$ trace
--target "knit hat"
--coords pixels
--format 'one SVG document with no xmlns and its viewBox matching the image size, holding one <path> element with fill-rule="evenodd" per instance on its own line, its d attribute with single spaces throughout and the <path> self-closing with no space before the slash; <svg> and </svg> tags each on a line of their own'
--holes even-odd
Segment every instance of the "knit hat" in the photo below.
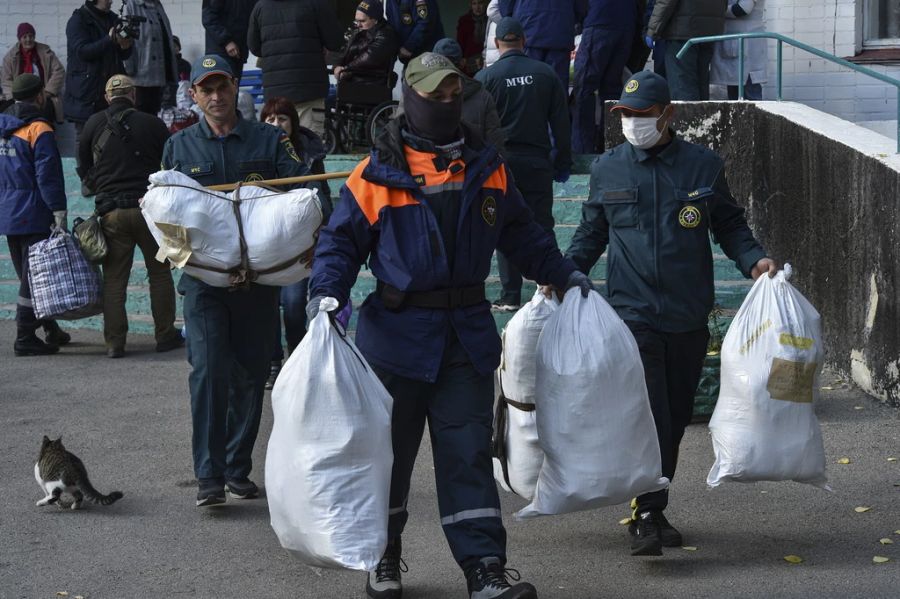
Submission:
<svg viewBox="0 0 900 599">
<path fill-rule="evenodd" d="M 107 82 L 105 86 L 105 92 L 111 97 L 117 97 L 126 95 L 134 89 L 134 83 L 132 79 L 125 75 L 113 75 Z"/>
<path fill-rule="evenodd" d="M 19 75 L 13 80 L 12 87 L 12 95 L 15 100 L 28 100 L 33 98 L 39 94 L 43 89 L 43 83 L 40 77 L 30 73 L 24 73 Z"/>
<path fill-rule="evenodd" d="M 462 48 L 456 40 L 449 38 L 442 38 L 435 43 L 433 50 L 434 53 L 445 56 L 453 61 L 459 61 L 462 57 Z"/>
<path fill-rule="evenodd" d="M 384 14 L 384 10 L 383 3 L 379 0 L 362 0 L 355 9 L 367 15 L 368 17 L 378 19 L 383 18 Z"/>
<path fill-rule="evenodd" d="M 35 37 L 36 33 L 34 27 L 30 23 L 25 22 L 18 24 L 17 31 L 17 39 L 21 39 L 24 35 L 29 34 Z"/>
</svg>

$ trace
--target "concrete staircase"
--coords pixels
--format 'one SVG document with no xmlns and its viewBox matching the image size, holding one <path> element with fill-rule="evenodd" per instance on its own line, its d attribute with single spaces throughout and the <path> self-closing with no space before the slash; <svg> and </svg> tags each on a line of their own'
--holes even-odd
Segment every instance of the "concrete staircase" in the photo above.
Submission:
<svg viewBox="0 0 900 599">
<path fill-rule="evenodd" d="M 580 219 L 582 202 L 587 198 L 589 175 L 575 173 L 567 183 L 555 185 L 554 215 L 556 220 L 556 237 L 561 248 L 567 248 Z M 127 305 L 130 332 L 151 334 L 153 329 L 146 272 L 142 255 L 137 250 L 129 284 Z M 725 321 L 738 308 L 751 284 L 743 278 L 732 262 L 725 257 L 720 248 L 713 243 L 715 262 L 716 296 L 717 304 L 724 309 Z M 0 247 L 0 318 L 10 319 L 14 318 L 18 284 L 5 242 Z M 63 158 L 66 179 L 66 189 L 69 199 L 69 221 L 78 216 L 86 218 L 93 212 L 93 200 L 81 197 L 80 182 L 75 172 L 74 158 Z M 353 304 L 358 307 L 374 288 L 375 281 L 369 271 L 363 269 L 352 293 Z M 326 168 L 328 172 L 350 170 L 358 163 L 359 156 L 332 156 L 327 161 Z M 492 264 L 491 274 L 487 281 L 487 297 L 492 300 L 500 295 L 500 287 L 495 258 Z M 102 316 L 64 323 L 64 327 L 102 329 Z M 603 256 L 590 275 L 602 288 L 605 284 L 607 259 Z M 511 317 L 511 313 L 495 313 L 498 329 L 502 328 Z M 522 298 L 526 300 L 534 293 L 534 283 L 526 283 Z M 333 197 L 337 199 L 343 180 L 331 181 Z M 181 314 L 181 300 L 178 296 L 178 314 Z M 350 328 L 355 330 L 355 313 Z M 181 271 L 174 271 L 176 283 Z M 578 170 L 586 174 L 586 164 Z"/>
</svg>

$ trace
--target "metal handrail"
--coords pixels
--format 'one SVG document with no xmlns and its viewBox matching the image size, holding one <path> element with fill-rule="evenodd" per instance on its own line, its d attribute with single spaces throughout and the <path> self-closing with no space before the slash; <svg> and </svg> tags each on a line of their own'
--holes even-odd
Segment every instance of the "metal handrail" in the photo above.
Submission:
<svg viewBox="0 0 900 599">
<path fill-rule="evenodd" d="M 738 95 L 741 100 L 745 99 L 744 40 L 751 38 L 777 39 L 776 63 L 777 67 L 776 76 L 777 100 L 782 101 L 782 85 L 783 81 L 782 72 L 782 60 L 783 44 L 785 43 L 815 55 L 826 60 L 894 86 L 898 93 L 898 111 L 897 152 L 900 153 L 900 80 L 894 78 L 865 67 L 860 66 L 781 34 L 770 32 L 746 32 L 740 33 L 698 37 L 687 40 L 676 56 L 679 60 L 689 48 L 695 44 L 725 41 L 735 39 L 739 40 L 738 63 Z"/>
</svg>

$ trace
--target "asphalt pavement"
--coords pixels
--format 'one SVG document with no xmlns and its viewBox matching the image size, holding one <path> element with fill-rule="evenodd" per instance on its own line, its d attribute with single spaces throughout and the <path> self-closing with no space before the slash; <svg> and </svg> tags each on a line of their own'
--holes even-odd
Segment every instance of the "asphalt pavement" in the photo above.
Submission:
<svg viewBox="0 0 900 599">
<path fill-rule="evenodd" d="M 266 598 L 340 599 L 365 597 L 363 573 L 309 569 L 280 547 L 269 523 L 265 500 L 232 501 L 219 510 L 194 507 L 196 487 L 191 468 L 188 369 L 183 350 L 156 355 L 151 337 L 131 336 L 125 359 L 107 360 L 99 331 L 72 330 L 74 341 L 54 357 L 14 358 L 12 350 L 14 323 L 0 320 L 0 598 L 114 598 Z M 832 493 L 797 483 L 726 484 L 711 491 L 704 482 L 714 456 L 706 425 L 691 425 L 684 440 L 678 475 L 672 486 L 668 519 L 685 534 L 685 548 L 667 549 L 662 557 L 630 557 L 626 528 L 618 522 L 629 514 L 623 506 L 517 523 L 510 516 L 526 502 L 501 491 L 509 538 L 509 565 L 538 587 L 541 598 L 678 598 L 729 597 L 900 598 L 900 460 L 900 429 L 900 414 L 826 372 L 819 407 Z M 410 505 L 411 518 L 404 537 L 405 599 L 465 597 L 465 582 L 450 555 L 439 526 L 431 460 L 426 436 L 414 476 Z M 90 505 L 78 512 L 34 505 L 43 496 L 33 477 L 33 468 L 44 434 L 62 439 L 85 463 L 95 487 L 104 492 L 121 489 L 126 497 L 110 507 Z M 263 463 L 272 417 L 268 400 L 256 449 L 254 479 L 264 487 Z M 784 556 L 800 556 L 802 563 L 790 564 Z M 888 557 L 887 563 L 873 563 L 874 556 Z"/>
</svg>

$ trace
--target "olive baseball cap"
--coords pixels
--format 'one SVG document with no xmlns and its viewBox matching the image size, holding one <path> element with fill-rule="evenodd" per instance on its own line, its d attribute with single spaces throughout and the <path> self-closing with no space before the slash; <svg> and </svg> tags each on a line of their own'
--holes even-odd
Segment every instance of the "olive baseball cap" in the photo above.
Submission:
<svg viewBox="0 0 900 599">
<path fill-rule="evenodd" d="M 191 71 L 191 84 L 196 85 L 200 83 L 209 76 L 216 75 L 223 75 L 231 78 L 235 78 L 233 72 L 227 60 L 218 55 L 212 54 L 208 54 L 199 58 L 193 65 Z"/>
<path fill-rule="evenodd" d="M 110 77 L 105 86 L 105 92 L 111 97 L 123 96 L 129 93 L 134 87 L 134 83 L 132 79 L 125 75 L 115 75 Z"/>
<path fill-rule="evenodd" d="M 438 87 L 445 78 L 452 75 L 460 76 L 460 72 L 455 67 L 449 58 L 440 54 L 430 52 L 426 52 L 410 60 L 406 68 L 405 80 L 408 85 L 417 91 L 425 93 L 431 93 Z"/>
<path fill-rule="evenodd" d="M 666 105 L 671 102 L 670 91 L 666 79 L 654 72 L 645 70 L 634 74 L 626 83 L 618 103 L 611 110 L 628 109 L 640 112 L 647 111 L 655 105 Z"/>
</svg>

